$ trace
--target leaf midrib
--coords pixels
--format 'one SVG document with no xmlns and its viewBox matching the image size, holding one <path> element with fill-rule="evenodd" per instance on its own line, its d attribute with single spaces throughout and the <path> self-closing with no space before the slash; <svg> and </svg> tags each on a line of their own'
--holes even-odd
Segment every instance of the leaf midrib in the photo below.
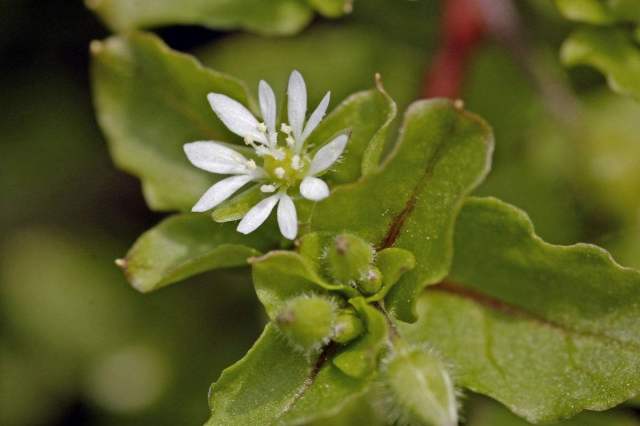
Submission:
<svg viewBox="0 0 640 426">
<path fill-rule="evenodd" d="M 438 284 L 427 287 L 426 292 L 439 292 L 447 294 L 470 301 L 485 308 L 498 312 L 510 317 L 525 319 L 556 330 L 567 336 L 578 336 L 602 341 L 606 344 L 616 344 L 627 350 L 640 353 L 640 344 L 630 341 L 625 341 L 613 336 L 601 333 L 574 329 L 563 324 L 550 320 L 521 307 L 501 300 L 475 290 L 458 283 L 450 281 L 443 281 Z"/>
</svg>

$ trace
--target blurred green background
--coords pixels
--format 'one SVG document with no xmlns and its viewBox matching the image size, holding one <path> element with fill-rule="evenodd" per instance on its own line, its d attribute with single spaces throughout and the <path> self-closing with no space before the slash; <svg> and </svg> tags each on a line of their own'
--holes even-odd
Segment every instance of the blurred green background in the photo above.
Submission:
<svg viewBox="0 0 640 426">
<path fill-rule="evenodd" d="M 207 418 L 207 389 L 223 368 L 241 357 L 258 335 L 263 321 L 246 269 L 209 273 L 144 297 L 130 288 L 112 261 L 123 254 L 139 234 L 162 218 L 145 207 L 137 181 L 114 168 L 93 116 L 88 69 L 88 43 L 109 33 L 80 1 L 3 0 L 0 10 L 0 90 L 3 108 L 0 117 L 0 315 L 0 425 L 196 425 Z M 532 69 L 525 68 L 514 50 L 487 37 L 473 53 L 464 76 L 462 92 L 467 108 L 482 115 L 494 126 L 497 140 L 494 169 L 477 194 L 496 196 L 527 210 L 543 238 L 555 243 L 593 242 L 607 247 L 622 265 L 640 266 L 640 104 L 610 93 L 602 77 L 590 69 L 562 70 L 557 59 L 558 46 L 569 29 L 547 1 L 517 2 Z M 332 89 L 334 106 L 351 93 L 371 87 L 374 73 L 380 71 L 387 89 L 402 109 L 420 96 L 423 78 L 439 42 L 440 3 L 435 1 L 356 0 L 353 15 L 334 22 L 318 18 L 302 34 L 291 38 L 267 38 L 241 33 L 221 33 L 194 27 L 168 27 L 157 31 L 174 48 L 193 52 L 208 66 L 244 78 L 254 89 L 260 77 L 269 80 L 280 94 L 292 67 L 303 72 L 310 88 L 310 102 L 315 103 L 326 90 Z M 466 399 L 465 417 L 469 425 L 525 425 L 492 402 L 472 396 Z M 631 405 L 611 415 L 584 415 L 567 425 L 640 425 Z M 555 84 L 565 98 L 559 106 L 531 76 L 532 72 Z"/>
</svg>

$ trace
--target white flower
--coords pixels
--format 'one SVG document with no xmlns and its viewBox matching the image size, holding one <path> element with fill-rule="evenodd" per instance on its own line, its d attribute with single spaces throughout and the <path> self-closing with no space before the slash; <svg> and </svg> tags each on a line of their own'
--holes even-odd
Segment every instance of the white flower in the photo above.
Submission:
<svg viewBox="0 0 640 426">
<path fill-rule="evenodd" d="M 299 193 L 302 197 L 316 202 L 328 197 L 330 192 L 327 184 L 317 176 L 329 169 L 340 157 L 346 146 L 349 136 L 341 134 L 318 150 L 311 159 L 305 141 L 324 117 L 330 100 L 330 92 L 326 94 L 318 106 L 306 121 L 307 105 L 307 93 L 304 79 L 298 71 L 293 71 L 290 76 L 287 93 L 288 97 L 288 123 L 282 122 L 278 133 L 277 124 L 277 105 L 274 90 L 264 81 L 259 82 L 259 103 L 263 121 L 257 120 L 248 109 L 238 102 L 222 94 L 210 93 L 207 97 L 214 112 L 229 130 L 241 137 L 254 151 L 260 166 L 256 164 L 256 160 L 247 158 L 232 148 L 232 145 L 214 141 L 201 141 L 184 144 L 184 149 L 189 161 L 198 168 L 217 174 L 230 175 L 210 187 L 191 210 L 195 212 L 204 212 L 219 205 L 248 183 L 255 182 L 266 197 L 250 209 L 241 220 L 237 228 L 240 233 L 247 234 L 258 228 L 267 218 L 277 205 L 277 220 L 282 235 L 289 239 L 295 239 L 298 230 L 297 211 L 292 197 Z"/>
</svg>

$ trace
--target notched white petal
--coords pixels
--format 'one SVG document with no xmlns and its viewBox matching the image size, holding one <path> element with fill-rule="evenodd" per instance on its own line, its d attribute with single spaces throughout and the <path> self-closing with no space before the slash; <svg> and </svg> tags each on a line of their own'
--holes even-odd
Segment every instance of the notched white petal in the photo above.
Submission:
<svg viewBox="0 0 640 426">
<path fill-rule="evenodd" d="M 188 159 L 194 166 L 212 173 L 223 174 L 235 174 L 246 173 L 248 170 L 248 161 L 243 155 L 232 149 L 220 143 L 209 141 L 199 141 L 185 144 L 183 148 Z"/>
<path fill-rule="evenodd" d="M 328 197 L 330 193 L 328 185 L 322 180 L 318 178 L 312 176 L 308 176 L 303 179 L 300 185 L 300 192 L 303 197 L 310 200 L 315 201 L 319 201 Z"/>
<path fill-rule="evenodd" d="M 328 107 L 330 100 L 330 92 L 327 92 L 315 110 L 314 110 L 306 124 L 301 138 L 303 143 L 318 125 L 324 117 Z"/>
<path fill-rule="evenodd" d="M 286 193 L 282 193 L 279 200 L 277 212 L 277 218 L 280 231 L 285 238 L 292 240 L 296 238 L 298 230 L 297 212 L 293 200 Z"/>
<path fill-rule="evenodd" d="M 341 134 L 330 142 L 319 149 L 312 160 L 308 173 L 308 175 L 315 175 L 326 170 L 337 161 L 345 149 L 348 139 L 348 134 Z"/>
<path fill-rule="evenodd" d="M 256 142 L 267 143 L 266 135 L 258 130 L 258 121 L 248 109 L 244 105 L 225 95 L 214 93 L 208 93 L 207 98 L 214 112 L 230 131 L 244 138 L 248 137 Z"/>
<path fill-rule="evenodd" d="M 289 79 L 287 95 L 288 95 L 288 112 L 289 124 L 292 129 L 294 137 L 298 140 L 301 138 L 306 114 L 307 102 L 307 94 L 305 82 L 301 74 L 295 69 L 291 74 Z"/>
<path fill-rule="evenodd" d="M 276 130 L 276 119 L 277 111 L 276 98 L 273 90 L 269 84 L 262 79 L 259 83 L 259 100 L 262 116 L 267 129 L 273 134 Z"/>
<path fill-rule="evenodd" d="M 244 234 L 248 234 L 252 232 L 264 223 L 275 206 L 279 199 L 279 195 L 277 194 L 264 199 L 251 208 L 242 219 L 237 227 L 237 231 Z"/>
<path fill-rule="evenodd" d="M 245 175 L 240 175 L 223 179 L 215 184 L 207 190 L 192 209 L 193 212 L 203 212 L 212 209 L 227 199 L 247 183 L 253 179 L 249 176 Z"/>
</svg>

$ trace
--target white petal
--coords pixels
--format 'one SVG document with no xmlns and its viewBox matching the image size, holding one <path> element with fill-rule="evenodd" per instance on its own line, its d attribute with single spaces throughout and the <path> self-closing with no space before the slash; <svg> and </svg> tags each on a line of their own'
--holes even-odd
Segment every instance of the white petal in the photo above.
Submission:
<svg viewBox="0 0 640 426">
<path fill-rule="evenodd" d="M 266 220 L 278 201 L 280 196 L 276 194 L 262 200 L 248 211 L 239 224 L 237 228 L 237 231 L 244 234 L 248 234 L 252 232 L 260 226 Z"/>
<path fill-rule="evenodd" d="M 312 133 L 323 118 L 325 114 L 329 104 L 330 98 L 330 92 L 328 92 L 323 98 L 318 106 L 311 115 L 308 120 L 303 132 L 301 139 L 302 141 L 306 140 L 308 136 Z"/>
<path fill-rule="evenodd" d="M 247 108 L 238 102 L 225 95 L 214 93 L 208 93 L 207 98 L 214 112 L 230 131 L 242 137 L 248 137 L 257 142 L 266 143 L 266 136 L 258 130 L 258 126 L 259 122 Z"/>
<path fill-rule="evenodd" d="M 294 70 L 290 76 L 288 86 L 288 112 L 289 124 L 292 129 L 294 137 L 298 140 L 301 138 L 306 114 L 307 102 L 307 95 L 306 86 L 303 77 L 298 71 Z"/>
<path fill-rule="evenodd" d="M 280 231 L 285 238 L 292 240 L 296 238 L 298 229 L 297 215 L 296 208 L 292 199 L 285 193 L 281 193 L 277 213 L 277 217 Z"/>
<path fill-rule="evenodd" d="M 259 100 L 262 116 L 265 124 L 271 133 L 275 132 L 276 118 L 277 112 L 276 99 L 273 90 L 269 84 L 262 79 L 259 83 Z"/>
<path fill-rule="evenodd" d="M 319 149 L 312 160 L 308 174 L 309 175 L 315 175 L 324 171 L 327 169 L 338 160 L 345 148 L 348 140 L 348 135 L 342 134 L 334 139 L 330 142 Z"/>
<path fill-rule="evenodd" d="M 218 205 L 227 199 L 247 183 L 252 180 L 251 176 L 245 175 L 239 175 L 226 178 L 218 182 L 208 189 L 192 209 L 193 212 L 203 212 L 211 209 Z"/>
<path fill-rule="evenodd" d="M 193 165 L 199 168 L 213 173 L 224 174 L 239 174 L 248 172 L 248 161 L 243 155 L 232 149 L 222 144 L 210 141 L 198 141 L 196 142 L 188 143 L 183 146 L 186 156 Z"/>
<path fill-rule="evenodd" d="M 300 185 L 300 192 L 303 197 L 310 200 L 315 201 L 319 201 L 329 196 L 330 191 L 326 183 L 322 180 L 318 178 L 310 176 L 306 176 L 303 180 Z"/>
</svg>

